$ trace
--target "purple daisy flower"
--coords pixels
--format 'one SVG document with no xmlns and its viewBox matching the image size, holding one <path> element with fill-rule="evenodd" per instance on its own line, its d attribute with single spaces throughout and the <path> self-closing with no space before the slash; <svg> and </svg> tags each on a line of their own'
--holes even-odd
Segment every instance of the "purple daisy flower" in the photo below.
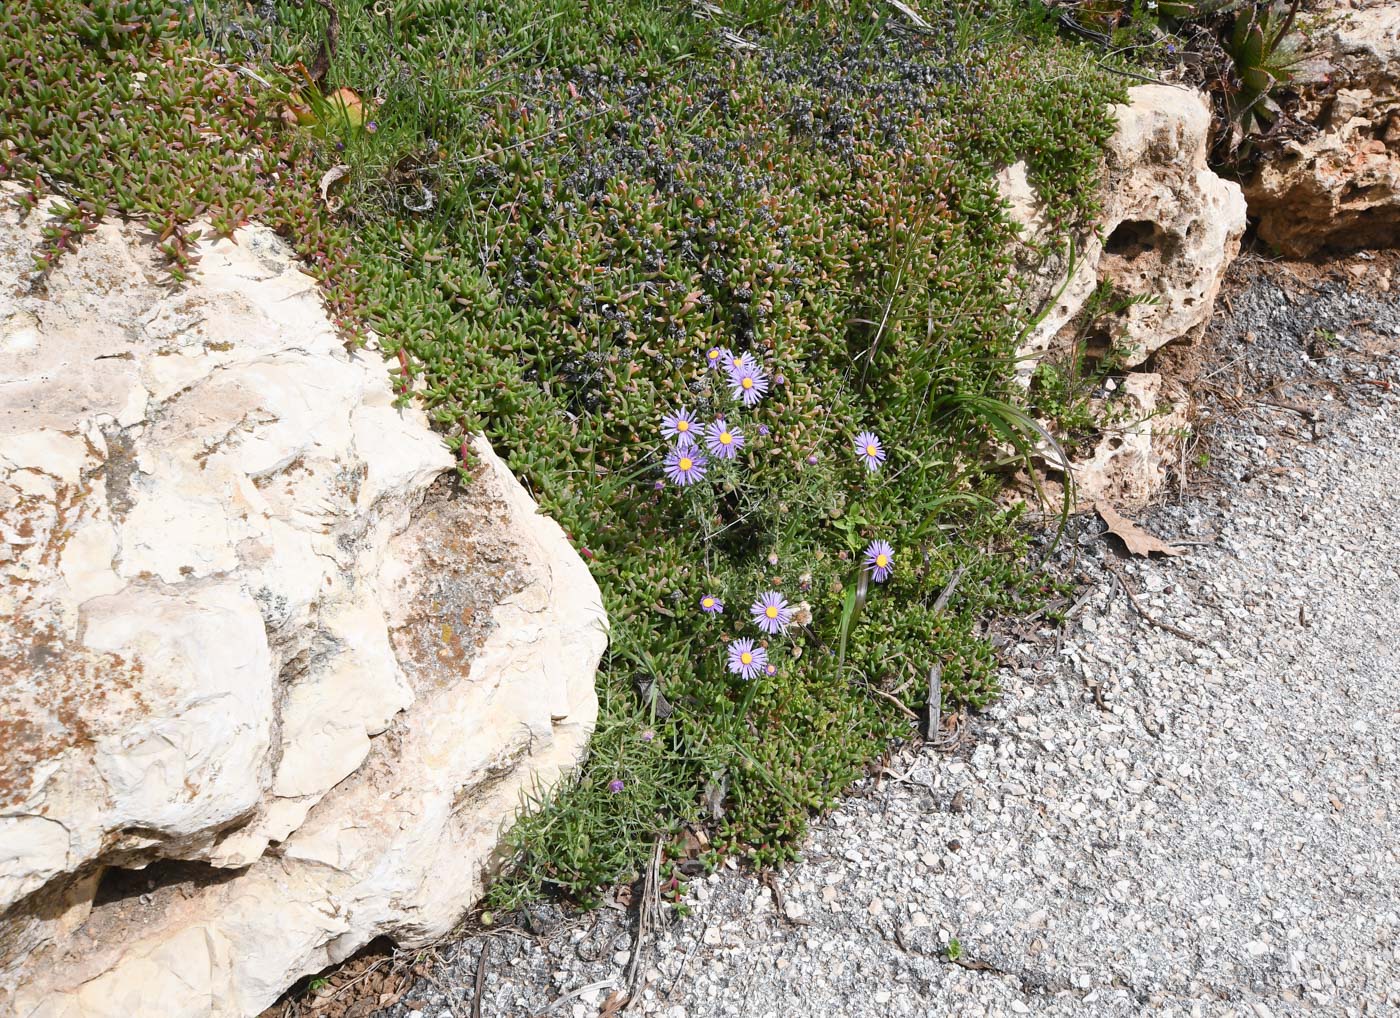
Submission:
<svg viewBox="0 0 1400 1018">
<path fill-rule="evenodd" d="M 679 486 L 685 486 L 704 477 L 708 462 L 702 450 L 687 447 L 671 449 L 665 460 L 665 473 L 672 483 Z"/>
<path fill-rule="evenodd" d="M 866 431 L 858 434 L 855 439 L 855 447 L 858 458 L 862 460 L 869 471 L 873 472 L 878 470 L 887 457 L 879 439 L 874 433 Z"/>
<path fill-rule="evenodd" d="M 752 367 L 756 366 L 756 359 L 748 352 L 737 354 L 725 350 L 726 356 L 725 369 L 728 371 L 740 370 L 747 367 Z"/>
<path fill-rule="evenodd" d="M 776 592 L 769 592 L 760 596 L 751 607 L 751 614 L 759 628 L 770 634 L 776 634 L 785 629 L 792 619 L 792 612 L 783 596 Z"/>
<path fill-rule="evenodd" d="M 700 426 L 692 414 L 684 408 L 674 413 L 663 417 L 662 424 L 662 432 L 666 437 L 674 439 L 678 448 L 690 447 L 697 444 L 697 436 L 700 432 Z"/>
<path fill-rule="evenodd" d="M 700 599 L 700 606 L 703 612 L 711 614 L 715 614 L 722 613 L 724 609 L 723 603 L 717 595 L 707 594 Z"/>
<path fill-rule="evenodd" d="M 888 542 L 877 540 L 871 542 L 865 551 L 864 564 L 872 569 L 872 578 L 877 582 L 884 582 L 892 572 L 893 566 L 893 549 Z"/>
<path fill-rule="evenodd" d="M 705 434 L 706 446 L 712 455 L 719 459 L 734 459 L 738 450 L 744 446 L 746 440 L 740 431 L 727 425 L 723 418 L 719 418 L 707 427 Z"/>
<path fill-rule="evenodd" d="M 608 789 L 611 793 L 616 794 L 622 792 L 625 787 L 625 783 L 620 779 L 613 779 L 608 785 Z"/>
<path fill-rule="evenodd" d="M 705 355 L 707 364 L 717 370 L 725 370 L 730 362 L 731 358 L 729 351 L 725 348 L 716 346 L 708 349 Z"/>
<path fill-rule="evenodd" d="M 728 373 L 732 395 L 743 402 L 745 406 L 753 406 L 767 393 L 769 385 L 767 376 L 761 367 L 755 364 L 744 363 L 737 367 L 731 367 Z"/>
<path fill-rule="evenodd" d="M 728 667 L 730 672 L 746 680 L 754 678 L 767 664 L 766 650 L 749 639 L 736 639 L 728 648 Z"/>
<path fill-rule="evenodd" d="M 764 674 L 770 677 L 776 676 L 778 670 L 776 665 L 769 661 L 764 668 Z"/>
</svg>

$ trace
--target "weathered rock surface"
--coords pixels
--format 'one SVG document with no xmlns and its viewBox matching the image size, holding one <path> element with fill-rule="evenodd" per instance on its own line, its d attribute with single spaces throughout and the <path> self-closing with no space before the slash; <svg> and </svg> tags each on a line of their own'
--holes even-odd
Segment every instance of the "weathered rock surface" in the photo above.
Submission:
<svg viewBox="0 0 1400 1018">
<path fill-rule="evenodd" d="M 1385 2 L 1357 9 L 1339 8 L 1309 36 L 1307 47 L 1315 56 L 1296 83 L 1301 93 L 1300 117 L 1307 129 L 1303 135 L 1285 142 L 1281 151 L 1268 157 L 1244 185 L 1251 216 L 1258 216 L 1260 237 L 1291 256 L 1307 256 L 1322 248 L 1349 249 L 1400 244 L 1400 4 Z"/>
<path fill-rule="evenodd" d="M 1115 349 L 1125 367 L 1136 367 L 1168 342 L 1199 338 L 1208 321 L 1226 269 L 1238 252 L 1245 225 L 1245 202 L 1238 186 L 1219 177 L 1206 166 L 1211 112 L 1203 97 L 1183 88 L 1145 84 L 1130 90 L 1128 103 L 1115 108 L 1119 126 L 1107 148 L 1102 212 L 1095 234 L 1081 239 L 1072 255 L 1061 251 L 1024 268 L 1033 274 L 1031 300 L 1045 312 L 1020 351 L 1026 378 L 1046 352 L 1067 352 L 1080 338 L 1079 318 L 1096 287 L 1106 279 L 1125 295 L 1143 299 L 1118 313 L 1111 323 L 1094 323 L 1083 340 L 1100 353 Z M 1045 239 L 1043 211 L 1021 163 L 1002 172 L 999 182 L 1029 249 Z"/>
<path fill-rule="evenodd" d="M 1104 401 L 1107 415 L 1100 438 L 1090 455 L 1071 464 L 1077 501 L 1082 505 L 1105 501 L 1116 507 L 1134 508 L 1146 505 L 1160 491 L 1166 479 L 1168 468 L 1177 462 L 1187 431 L 1189 396 L 1178 387 L 1170 385 L 1156 372 L 1129 372 Z"/>
<path fill-rule="evenodd" d="M 109 221 L 43 281 L 28 273 L 44 215 L 19 213 L 0 211 L 0 812 L 0 1012 L 36 1017 L 255 1015 L 297 977 L 339 960 L 379 934 L 416 944 L 446 931 L 478 895 L 501 832 L 526 793 L 546 787 L 579 759 L 597 712 L 592 676 L 607 635 L 598 591 L 582 562 L 482 440 L 478 479 L 459 489 L 451 457 L 418 412 L 394 408 L 381 359 L 347 354 L 323 312 L 315 286 L 272 233 L 256 226 L 205 248 L 197 282 L 167 286 L 134 228 Z"/>
<path fill-rule="evenodd" d="M 1029 284 L 1029 300 L 1044 313 L 1021 347 L 1020 376 L 1028 383 L 1038 362 L 1047 358 L 1067 360 L 1114 353 L 1125 368 L 1137 367 L 1168 343 L 1199 340 L 1208 323 L 1226 270 L 1237 254 L 1245 226 L 1245 203 L 1238 185 L 1224 180 L 1206 167 L 1211 113 L 1203 96 L 1181 88 L 1145 84 L 1130 90 L 1130 102 L 1116 109 L 1119 126 L 1107 149 L 1102 215 L 1093 234 L 1077 239 L 1074 252 L 1043 253 L 1048 231 L 1044 210 L 1021 162 L 1003 170 L 998 183 L 1026 243 L 1020 269 Z M 1089 457 L 1068 464 L 1082 505 L 1103 499 L 1125 507 L 1145 504 L 1165 480 L 1167 465 L 1177 457 L 1189 407 L 1181 387 L 1153 372 L 1129 372 L 1098 407 L 1110 422 Z M 1119 310 L 1088 322 L 1090 297 L 1106 281 L 1120 294 Z"/>
</svg>

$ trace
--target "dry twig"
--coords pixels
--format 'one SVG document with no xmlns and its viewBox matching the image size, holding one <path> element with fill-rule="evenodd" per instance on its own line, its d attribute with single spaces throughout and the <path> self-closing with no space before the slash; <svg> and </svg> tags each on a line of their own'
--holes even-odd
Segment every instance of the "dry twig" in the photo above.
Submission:
<svg viewBox="0 0 1400 1018">
<path fill-rule="evenodd" d="M 1128 585 L 1126 579 L 1118 569 L 1110 562 L 1106 562 L 1107 567 L 1114 576 L 1121 588 L 1128 597 L 1131 604 L 1137 614 L 1147 623 L 1203 647 L 1210 647 L 1209 643 L 1200 637 L 1170 623 L 1158 619 L 1147 612 L 1138 601 L 1134 593 Z"/>
<path fill-rule="evenodd" d="M 609 978 L 577 988 L 557 998 L 542 1009 L 534 1013 L 530 1018 L 539 1018 L 554 1011 L 562 1004 L 572 999 L 593 991 L 598 991 L 615 987 L 618 983 L 615 979 Z"/>
<path fill-rule="evenodd" d="M 627 998 L 621 1009 L 625 1012 L 631 1010 L 640 1003 L 643 979 L 645 971 L 644 954 L 652 932 L 660 918 L 659 893 L 659 871 L 663 847 L 662 839 L 658 838 L 654 845 L 650 862 L 643 881 L 642 896 L 638 911 L 635 941 L 627 969 L 624 986 Z"/>
<path fill-rule="evenodd" d="M 490 939 L 483 939 L 475 979 L 472 1007 L 472 1018 L 481 1018 L 481 1008 L 486 974 L 489 962 Z"/>
</svg>

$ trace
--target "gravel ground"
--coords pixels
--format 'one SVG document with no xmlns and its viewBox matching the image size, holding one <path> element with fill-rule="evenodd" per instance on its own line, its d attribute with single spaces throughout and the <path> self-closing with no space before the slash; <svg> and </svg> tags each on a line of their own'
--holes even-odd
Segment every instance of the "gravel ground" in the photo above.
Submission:
<svg viewBox="0 0 1400 1018">
<path fill-rule="evenodd" d="M 1087 597 L 1068 630 L 1028 629 L 1005 646 L 1004 699 L 978 719 L 975 748 L 950 756 L 910 748 L 814 829 L 803 861 L 776 876 L 779 893 L 736 868 L 693 885 L 692 912 L 644 943 L 646 988 L 635 1012 L 673 1018 L 1000 1015 L 1371 1015 L 1400 1009 L 1400 625 L 1400 395 L 1372 382 L 1400 378 L 1400 300 L 1374 287 L 1295 278 L 1286 269 L 1245 263 L 1216 335 L 1220 347 L 1202 387 L 1213 481 L 1143 516 L 1142 524 L 1163 538 L 1192 542 L 1185 556 L 1153 562 L 1125 558 L 1093 519 L 1081 520 L 1061 562 L 1087 582 Z M 542 908 L 534 921 L 553 927 L 542 936 L 473 936 L 440 948 L 425 977 L 385 1017 L 468 1018 L 482 943 L 492 945 L 479 1014 L 597 1016 L 623 978 L 633 945 L 633 917 L 609 908 L 578 918 Z M 1191 640 L 1145 620 L 1124 590 L 1131 587 L 1142 611 L 1191 635 Z"/>
</svg>

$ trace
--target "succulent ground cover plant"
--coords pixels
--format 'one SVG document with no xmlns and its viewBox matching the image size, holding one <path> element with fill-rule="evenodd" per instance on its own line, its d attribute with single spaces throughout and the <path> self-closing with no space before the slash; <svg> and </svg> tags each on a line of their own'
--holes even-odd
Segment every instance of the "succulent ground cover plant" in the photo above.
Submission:
<svg viewBox="0 0 1400 1018">
<path fill-rule="evenodd" d="M 482 430 L 590 562 L 614 627 L 599 681 L 602 714 L 587 767 L 566 792 L 515 827 L 516 866 L 492 893 L 505 906 L 548 888 L 583 900 L 643 862 L 656 838 L 705 822 L 711 848 L 770 864 L 793 852 L 811 811 L 825 807 L 892 738 L 904 736 L 938 665 L 945 708 L 976 709 L 996 693 L 986 621 L 1036 602 L 1044 582 L 1023 565 L 1024 533 L 1003 495 L 1008 464 L 988 450 L 1039 440 L 1013 380 L 1016 338 L 1027 323 L 1010 267 L 1013 233 L 993 183 L 996 169 L 1022 158 L 1061 231 L 1091 217 L 1110 101 L 1122 96 L 1095 54 L 1059 39 L 1038 10 L 1007 0 L 925 4 L 917 21 L 891 5 L 730 0 L 717 6 L 564 0 L 403 0 L 377 5 L 216 2 L 17 0 L 0 11 L 0 173 L 68 196 L 72 209 L 54 221 L 60 247 L 110 211 L 143 216 L 168 250 L 173 273 L 195 271 L 187 222 L 204 215 L 223 233 L 254 215 L 287 234 L 317 272 L 351 338 L 372 327 L 441 432 L 471 470 L 465 436 Z M 962 579 L 946 606 L 938 597 L 955 574 Z"/>
</svg>

